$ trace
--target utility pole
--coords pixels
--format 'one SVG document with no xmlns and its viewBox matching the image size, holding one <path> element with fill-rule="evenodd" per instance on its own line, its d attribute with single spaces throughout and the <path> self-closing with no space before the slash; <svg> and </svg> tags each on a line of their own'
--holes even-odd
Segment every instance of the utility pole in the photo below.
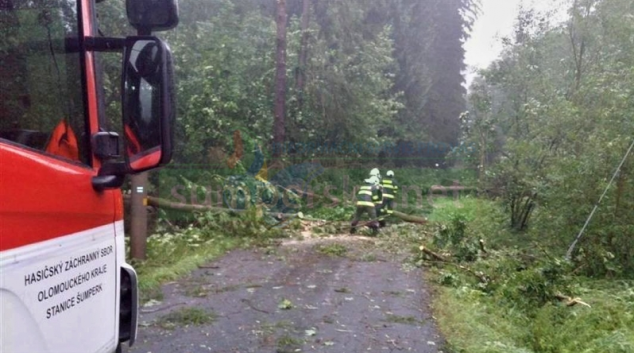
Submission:
<svg viewBox="0 0 634 353">
<path fill-rule="evenodd" d="M 148 181 L 148 171 L 131 176 L 131 186 L 130 211 L 130 234 L 131 258 L 139 260 L 146 260 L 147 229 L 147 190 L 146 186 Z"/>
</svg>

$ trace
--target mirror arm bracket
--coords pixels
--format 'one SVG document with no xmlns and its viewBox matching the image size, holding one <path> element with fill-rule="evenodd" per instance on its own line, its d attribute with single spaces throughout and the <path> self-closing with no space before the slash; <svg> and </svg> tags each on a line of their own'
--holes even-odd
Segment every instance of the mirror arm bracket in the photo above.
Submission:
<svg viewBox="0 0 634 353">
<path fill-rule="evenodd" d="M 126 163 L 122 162 L 107 162 L 103 164 L 99 170 L 98 176 L 112 176 L 110 175 L 119 176 L 123 176 L 129 173 Z"/>
<path fill-rule="evenodd" d="M 99 171 L 97 176 L 92 177 L 92 185 L 96 192 L 102 192 L 107 189 L 120 188 L 123 184 L 125 180 L 125 176 L 127 173 L 127 168 L 125 163 L 121 162 L 107 162 L 102 165 Z"/>
<path fill-rule="evenodd" d="M 92 179 L 92 185 L 94 190 L 98 192 L 102 192 L 108 189 L 120 188 L 123 184 L 125 179 L 125 175 L 106 175 L 102 176 L 94 176 Z"/>
</svg>

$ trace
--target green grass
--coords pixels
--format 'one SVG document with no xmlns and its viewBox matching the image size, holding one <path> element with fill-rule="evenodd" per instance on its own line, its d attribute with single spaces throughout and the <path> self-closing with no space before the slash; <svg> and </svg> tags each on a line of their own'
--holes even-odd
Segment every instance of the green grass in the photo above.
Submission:
<svg viewBox="0 0 634 353">
<path fill-rule="evenodd" d="M 304 340 L 297 338 L 291 336 L 287 334 L 284 334 L 277 339 L 276 353 L 288 353 L 302 351 L 300 349 L 304 342 Z"/>
<path fill-rule="evenodd" d="M 418 325 L 422 323 L 419 320 L 412 316 L 405 316 L 391 315 L 387 315 L 385 320 L 386 322 L 402 324 L 413 325 Z"/>
<path fill-rule="evenodd" d="M 206 297 L 210 293 L 210 289 L 207 287 L 205 283 L 201 283 L 195 280 L 189 279 L 186 284 L 184 288 L 183 294 L 188 297 L 199 298 Z"/>
<path fill-rule="evenodd" d="M 362 262 L 373 262 L 377 261 L 378 257 L 374 254 L 369 253 L 365 253 L 361 255 L 358 260 Z"/>
<path fill-rule="evenodd" d="M 439 288 L 433 306 L 441 331 L 449 343 L 452 352 L 487 353 L 529 352 L 594 353 L 634 353 L 634 293 L 631 285 L 618 288 L 597 281 L 581 283 L 582 300 L 593 306 L 590 308 L 579 305 L 571 307 L 556 303 L 545 305 L 537 310 L 534 318 L 529 318 L 521 311 L 501 305 L 494 298 L 481 295 L 478 291 L 464 287 L 460 288 Z M 594 286 L 606 286 L 602 289 L 589 289 Z"/>
<path fill-rule="evenodd" d="M 449 222 L 457 215 L 464 217 L 467 221 L 472 222 L 485 216 L 489 222 L 493 213 L 501 216 L 502 211 L 501 207 L 489 201 L 476 198 L 472 196 L 463 196 L 456 200 L 449 197 L 435 198 L 432 203 L 433 211 L 429 216 L 428 219 L 433 222 Z"/>
<path fill-rule="evenodd" d="M 559 250 L 532 234 L 513 233 L 506 229 L 503 210 L 494 202 L 465 197 L 459 204 L 449 200 L 440 200 L 429 217 L 432 221 L 450 226 L 456 218 L 462 219 L 467 223 L 466 238 L 475 237 L 483 238 L 493 249 L 486 258 L 462 264 L 476 270 L 481 270 L 493 278 L 494 284 L 484 290 L 472 274 L 454 267 L 434 268 L 426 273 L 430 283 L 434 283 L 433 310 L 440 329 L 448 343 L 445 352 L 463 353 L 634 353 L 634 281 L 589 279 L 565 272 L 551 283 L 543 270 L 550 269 Z M 542 301 L 535 301 L 535 296 L 563 288 L 567 291 L 562 294 L 579 298 L 592 307 L 580 305 L 570 306 L 549 297 Z M 516 268 L 521 256 L 533 259 L 527 270 Z M 447 281 L 448 275 L 453 280 Z"/>
<path fill-rule="evenodd" d="M 448 344 L 449 352 L 456 353 L 462 352 L 477 353 L 519 353 L 532 352 L 521 347 L 521 344 L 515 343 L 521 341 L 523 328 L 509 318 L 515 314 L 511 311 L 506 313 L 498 307 L 489 302 L 480 300 L 478 291 L 465 288 L 461 289 L 445 288 L 437 288 L 433 303 L 433 310 L 439 327 Z"/>
<path fill-rule="evenodd" d="M 214 322 L 216 319 L 216 314 L 210 311 L 197 308 L 187 307 L 189 308 L 183 308 L 162 316 L 157 320 L 156 324 L 164 329 L 173 329 L 179 326 L 193 325 L 198 326 Z"/>
<path fill-rule="evenodd" d="M 333 244 L 319 245 L 316 248 L 317 252 L 318 252 L 325 255 L 336 257 L 340 257 L 344 256 L 347 252 L 348 251 L 346 247 L 340 244 L 335 243 L 331 243 Z"/>
</svg>

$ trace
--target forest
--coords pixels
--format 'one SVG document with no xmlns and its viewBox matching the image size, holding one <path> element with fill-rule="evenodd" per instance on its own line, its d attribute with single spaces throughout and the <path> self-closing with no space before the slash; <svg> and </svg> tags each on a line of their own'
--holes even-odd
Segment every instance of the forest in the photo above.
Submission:
<svg viewBox="0 0 634 353">
<path fill-rule="evenodd" d="M 239 129 L 246 140 L 264 143 L 263 147 L 285 144 L 292 146 L 309 142 L 316 146 L 329 146 L 345 142 L 368 144 L 378 152 L 367 156 L 378 160 L 379 146 L 424 142 L 455 146 L 460 136 L 459 114 L 465 109 L 465 90 L 461 73 L 464 69 L 462 41 L 466 38 L 476 7 L 472 1 L 407 0 L 335 1 L 288 0 L 284 2 L 253 0 L 205 0 L 180 3 L 180 25 L 173 31 L 158 34 L 168 41 L 174 53 L 179 98 L 177 163 L 206 164 L 216 161 L 214 152 L 229 153 L 233 148 L 233 132 Z M 122 4 L 111 0 L 99 4 L 101 17 L 121 16 Z M 101 30 L 105 36 L 119 35 L 125 28 L 107 25 L 114 22 L 105 17 Z M 284 153 L 290 157 L 301 152 L 292 147 Z M 117 61 L 113 60 L 111 69 L 116 70 Z M 349 153 L 337 157 L 357 157 Z M 383 159 L 393 159 L 382 153 Z"/>
<path fill-rule="evenodd" d="M 148 288 L 171 277 L 154 270 L 169 257 L 208 256 L 199 249 L 213 239 L 279 237 L 299 227 L 297 218 L 285 228 L 273 227 L 248 205 L 255 197 L 243 199 L 241 215 L 221 213 L 227 183 L 241 183 L 235 175 L 262 176 L 286 191 L 298 183 L 304 186 L 292 193 L 296 203 L 279 211 L 342 224 L 320 229 L 321 233 L 341 234 L 355 209 L 347 202 L 353 186 L 361 183 L 371 169 L 394 170 L 398 182 L 407 187 L 397 208 L 403 214 L 428 218 L 423 227 L 395 219 L 381 237 L 395 237 L 412 249 L 411 263 L 425 268 L 437 289 L 434 311 L 451 352 L 634 352 L 634 157 L 630 155 L 634 139 L 634 2 L 630 0 L 568 0 L 565 21 L 523 6 L 515 20 L 513 35 L 502 39 L 504 51 L 488 68 L 479 71 L 470 87 L 465 87 L 464 45 L 480 8 L 477 0 L 200 0 L 180 2 L 180 25 L 173 31 L 155 34 L 168 42 L 174 54 L 178 105 L 175 157 L 171 165 L 150 174 L 149 193 L 172 203 L 209 206 L 208 213 L 158 208 L 154 217 L 146 262 L 139 268 L 153 280 Z M 107 0 L 98 4 L 100 32 L 107 37 L 134 33 L 118 25 L 125 17 L 122 1 Z M 109 116 L 118 117 L 118 56 L 105 53 L 100 59 L 105 68 Z M 451 186 L 454 181 L 469 188 L 456 200 L 445 198 L 426 202 L 433 185 Z"/>
</svg>

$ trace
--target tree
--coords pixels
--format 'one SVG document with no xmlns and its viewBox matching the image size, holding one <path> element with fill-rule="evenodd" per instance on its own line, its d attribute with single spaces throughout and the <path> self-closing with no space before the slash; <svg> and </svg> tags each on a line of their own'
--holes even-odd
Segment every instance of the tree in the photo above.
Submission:
<svg viewBox="0 0 634 353">
<path fill-rule="evenodd" d="M 459 115 L 465 110 L 465 90 L 463 86 L 464 54 L 462 43 L 466 39 L 477 10 L 476 1 L 442 0 L 394 0 L 390 2 L 391 13 L 389 20 L 394 28 L 395 56 L 399 66 L 393 91 L 404 93 L 402 97 L 405 108 L 399 111 L 393 128 L 384 132 L 389 135 L 402 136 L 401 143 L 425 140 L 435 143 L 456 144 L 460 131 Z M 440 161 L 433 159 L 421 162 L 425 165 L 432 165 Z"/>
<path fill-rule="evenodd" d="M 507 39 L 504 55 L 481 73 L 481 77 L 491 92 L 491 115 L 503 142 L 497 146 L 499 153 L 496 159 L 490 161 L 488 187 L 500 187 L 508 208 L 510 224 L 517 229 L 537 233 L 542 238 L 561 245 L 562 254 L 584 224 L 631 142 L 631 125 L 634 108 L 631 88 L 634 83 L 634 59 L 630 53 L 634 48 L 630 38 L 634 25 L 631 20 L 634 10 L 628 0 L 580 0 L 572 3 L 568 21 L 562 24 L 551 24 L 548 16 L 529 11 L 522 12 L 518 18 L 514 38 Z M 575 260 L 591 275 L 622 274 L 633 271 L 634 226 L 624 220 L 634 216 L 631 199 L 634 195 L 629 175 L 633 162 L 629 160 L 588 227 Z M 463 137 L 464 141 L 477 141 L 478 133 L 473 131 Z M 471 113 L 478 104 L 478 95 L 470 95 Z"/>
<path fill-rule="evenodd" d="M 301 40 L 298 58 L 298 66 L 296 70 L 296 88 L 298 96 L 297 99 L 298 113 L 301 113 L 302 109 L 306 74 L 308 50 L 308 46 L 310 18 L 310 0 L 303 0 L 303 4 L 301 18 Z"/>
<path fill-rule="evenodd" d="M 276 23 L 277 27 L 276 46 L 276 66 L 275 89 L 275 118 L 273 128 L 273 140 L 275 146 L 280 146 L 284 144 L 285 136 L 286 93 L 287 86 L 286 71 L 286 25 L 287 21 L 286 10 L 286 0 L 277 0 L 277 6 Z M 280 157 L 280 149 L 275 148 L 274 157 Z"/>
</svg>

